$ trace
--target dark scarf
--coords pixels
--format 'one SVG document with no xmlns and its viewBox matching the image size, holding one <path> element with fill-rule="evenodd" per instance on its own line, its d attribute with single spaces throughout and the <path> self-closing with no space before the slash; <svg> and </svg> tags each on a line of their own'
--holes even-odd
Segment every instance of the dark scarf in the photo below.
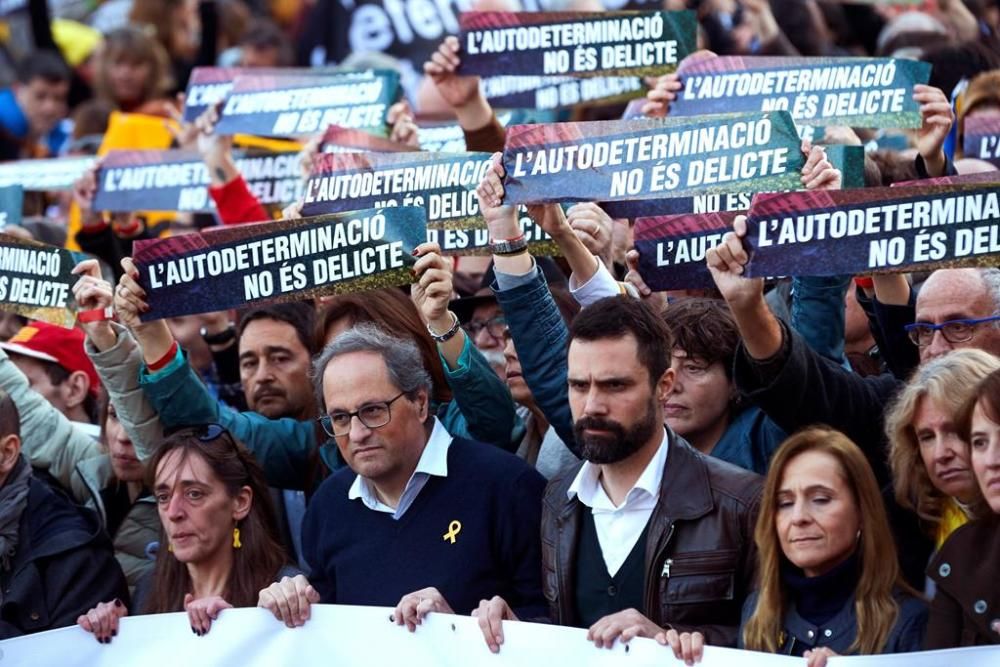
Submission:
<svg viewBox="0 0 1000 667">
<path fill-rule="evenodd" d="M 813 625 L 822 625 L 838 614 L 854 594 L 860 574 L 857 552 L 825 574 L 814 577 L 807 577 L 802 570 L 785 561 L 782 565 L 781 576 L 791 598 L 795 603 L 796 610 L 801 617 Z"/>
<path fill-rule="evenodd" d="M 27 503 L 31 468 L 21 455 L 4 484 L 0 489 L 0 570 L 6 571 L 10 569 L 12 559 L 16 551 L 19 536 L 18 532 L 20 520 Z"/>
</svg>

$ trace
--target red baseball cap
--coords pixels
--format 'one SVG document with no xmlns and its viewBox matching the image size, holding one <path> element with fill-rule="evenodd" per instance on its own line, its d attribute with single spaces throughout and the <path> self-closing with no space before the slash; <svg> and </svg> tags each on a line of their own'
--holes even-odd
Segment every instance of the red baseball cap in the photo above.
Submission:
<svg viewBox="0 0 1000 667">
<path fill-rule="evenodd" d="M 0 347 L 6 351 L 44 361 L 56 363 L 68 372 L 83 371 L 90 380 L 90 391 L 96 395 L 100 386 L 100 380 L 91 361 L 85 352 L 84 345 L 85 336 L 81 330 L 76 328 L 70 329 L 40 321 L 33 321 L 20 329 L 12 338 L 5 342 L 0 342 Z"/>
</svg>

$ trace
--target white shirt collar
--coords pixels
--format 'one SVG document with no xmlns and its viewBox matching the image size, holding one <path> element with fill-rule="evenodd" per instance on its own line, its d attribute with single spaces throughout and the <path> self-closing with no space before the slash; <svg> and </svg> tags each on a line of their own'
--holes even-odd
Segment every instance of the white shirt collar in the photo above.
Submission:
<svg viewBox="0 0 1000 667">
<path fill-rule="evenodd" d="M 567 497 L 571 499 L 575 496 L 585 505 L 593 509 L 611 511 L 631 506 L 643 498 L 654 503 L 658 500 L 669 448 L 669 438 L 665 428 L 661 445 L 626 496 L 625 500 L 621 506 L 616 507 L 608 497 L 600 483 L 601 466 L 587 461 L 583 465 L 567 491 Z"/>
<path fill-rule="evenodd" d="M 394 509 L 386 505 L 379 500 L 370 481 L 357 474 L 348 494 L 349 500 L 361 499 L 369 509 L 388 512 L 401 515 L 412 501 L 416 493 L 409 493 L 416 483 L 421 486 L 429 476 L 447 477 L 448 470 L 447 461 L 448 451 L 453 439 L 451 435 L 437 418 L 433 416 L 434 426 L 413 473 L 408 481 L 400 500 L 400 506 Z"/>
</svg>

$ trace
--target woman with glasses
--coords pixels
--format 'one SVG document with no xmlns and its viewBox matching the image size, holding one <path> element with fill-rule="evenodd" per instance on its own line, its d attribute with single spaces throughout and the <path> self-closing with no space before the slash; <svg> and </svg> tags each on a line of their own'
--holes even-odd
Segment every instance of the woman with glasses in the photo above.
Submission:
<svg viewBox="0 0 1000 667">
<path fill-rule="evenodd" d="M 138 585 L 131 609 L 132 613 L 188 612 L 193 633 L 203 636 L 224 608 L 256 606 L 259 591 L 282 577 L 296 574 L 287 566 L 267 485 L 261 469 L 249 452 L 222 427 L 214 424 L 182 429 L 167 437 L 147 464 L 145 481 L 154 495 L 162 528 L 154 572 Z M 77 623 L 104 644 L 117 634 L 119 619 L 131 611 L 119 600 L 102 603 L 79 618 Z"/>
<path fill-rule="evenodd" d="M 959 433 L 958 415 L 970 392 L 982 379 L 1000 367 L 1000 359 L 982 350 L 964 349 L 936 358 L 920 366 L 894 400 L 886 413 L 885 430 L 890 445 L 889 456 L 896 500 L 904 508 L 917 513 L 925 532 L 938 549 L 953 531 L 976 515 L 981 498 L 971 469 L 967 444 Z"/>
<path fill-rule="evenodd" d="M 903 580 L 878 483 L 861 449 L 840 432 L 817 426 L 801 431 L 784 442 L 775 453 L 764 486 L 754 537 L 759 557 L 758 590 L 745 601 L 739 639 L 740 648 L 763 652 L 805 657 L 809 667 L 822 667 L 830 656 L 848 654 L 868 655 L 920 651 L 927 621 L 927 606 Z M 671 646 L 677 658 L 692 662 L 700 660 L 703 639 L 699 633 L 680 633 L 670 629 L 655 639 Z"/>
<path fill-rule="evenodd" d="M 1000 643 L 1000 586 L 997 582 L 995 565 L 1000 559 L 1000 371 L 995 371 L 980 382 L 963 408 L 958 419 L 959 430 L 968 445 L 969 456 L 978 486 L 987 507 L 983 517 L 955 531 L 932 561 L 927 571 L 936 584 L 937 592 L 931 605 L 926 648 L 933 649 Z"/>
</svg>

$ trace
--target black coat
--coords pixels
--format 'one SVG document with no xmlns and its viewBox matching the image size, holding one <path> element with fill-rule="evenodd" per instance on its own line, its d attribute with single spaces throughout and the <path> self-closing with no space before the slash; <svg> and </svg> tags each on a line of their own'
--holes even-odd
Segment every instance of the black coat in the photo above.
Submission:
<svg viewBox="0 0 1000 667">
<path fill-rule="evenodd" d="M 124 575 L 114 555 L 111 543 L 94 513 L 79 507 L 38 480 L 31 477 L 27 504 L 19 524 L 19 540 L 10 571 L 0 572 L 2 599 L 0 603 L 0 639 L 44 631 L 74 624 L 79 616 L 103 601 L 109 601 L 119 598 L 128 603 L 128 589 Z"/>
</svg>

